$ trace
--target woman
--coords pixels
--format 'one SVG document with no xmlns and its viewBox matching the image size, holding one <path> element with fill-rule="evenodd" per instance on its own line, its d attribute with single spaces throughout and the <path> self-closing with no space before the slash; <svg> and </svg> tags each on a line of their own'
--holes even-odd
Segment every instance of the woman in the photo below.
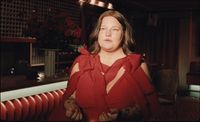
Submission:
<svg viewBox="0 0 200 122">
<path fill-rule="evenodd" d="M 132 37 L 132 31 L 131 27 L 125 18 L 122 14 L 114 10 L 110 10 L 103 13 L 99 18 L 96 27 L 92 33 L 91 32 L 90 38 L 93 43 L 87 52 L 85 48 L 80 49 L 81 55 L 77 57 L 72 66 L 67 88 L 64 95 L 65 103 L 64 101 L 65 113 L 66 117 L 70 120 L 102 121 L 132 120 L 147 120 L 153 115 L 151 114 L 156 112 L 158 104 L 157 98 L 154 87 L 151 85 L 149 73 L 146 65 L 143 61 L 141 55 L 132 52 L 132 49 L 135 42 Z"/>
</svg>

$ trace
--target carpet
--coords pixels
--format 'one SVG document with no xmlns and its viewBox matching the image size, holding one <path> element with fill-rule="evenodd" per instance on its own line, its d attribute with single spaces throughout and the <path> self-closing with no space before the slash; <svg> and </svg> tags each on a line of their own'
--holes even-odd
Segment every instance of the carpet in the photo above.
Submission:
<svg viewBox="0 0 200 122">
<path fill-rule="evenodd" d="M 156 120 L 157 121 L 191 121 L 200 121 L 200 102 L 199 98 L 190 97 L 186 96 L 188 97 L 177 97 L 176 102 L 175 104 L 169 104 L 161 105 L 161 107 L 160 111 L 159 116 Z"/>
</svg>

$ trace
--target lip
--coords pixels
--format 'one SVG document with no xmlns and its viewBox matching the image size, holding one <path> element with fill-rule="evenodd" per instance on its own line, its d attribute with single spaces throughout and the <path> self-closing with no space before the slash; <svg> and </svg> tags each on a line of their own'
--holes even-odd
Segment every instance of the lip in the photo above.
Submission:
<svg viewBox="0 0 200 122">
<path fill-rule="evenodd" d="M 112 42 L 111 41 L 113 40 L 109 39 L 104 39 L 104 41 Z"/>
</svg>

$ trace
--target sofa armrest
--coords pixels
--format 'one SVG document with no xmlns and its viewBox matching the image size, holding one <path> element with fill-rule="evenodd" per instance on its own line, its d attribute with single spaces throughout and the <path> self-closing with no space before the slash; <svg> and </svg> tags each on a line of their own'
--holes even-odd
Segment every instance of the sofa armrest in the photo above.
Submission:
<svg viewBox="0 0 200 122">
<path fill-rule="evenodd" d="M 47 116 L 48 118 L 49 113 L 54 110 L 55 107 L 61 104 L 62 104 L 63 95 L 65 91 L 66 85 L 66 81 L 45 85 L 16 90 L 4 92 L 1 93 L 1 114 L 0 119 L 3 120 L 7 121 L 24 120 L 45 120 Z"/>
</svg>

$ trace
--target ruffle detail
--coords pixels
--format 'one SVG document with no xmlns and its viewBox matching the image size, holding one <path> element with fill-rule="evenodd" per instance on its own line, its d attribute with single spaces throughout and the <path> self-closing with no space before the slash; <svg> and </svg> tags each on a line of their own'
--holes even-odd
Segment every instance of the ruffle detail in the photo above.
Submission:
<svg viewBox="0 0 200 122">
<path fill-rule="evenodd" d="M 90 54 L 88 50 L 84 47 L 80 47 L 79 50 L 80 53 L 84 55 L 89 55 Z"/>
</svg>

